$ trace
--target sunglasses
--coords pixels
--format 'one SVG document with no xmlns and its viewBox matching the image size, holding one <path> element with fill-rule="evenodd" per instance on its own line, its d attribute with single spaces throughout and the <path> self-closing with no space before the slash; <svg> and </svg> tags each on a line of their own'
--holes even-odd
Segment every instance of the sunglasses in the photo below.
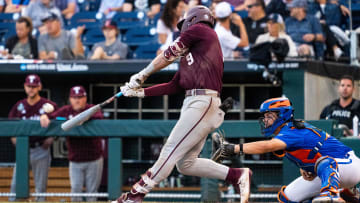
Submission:
<svg viewBox="0 0 360 203">
<path fill-rule="evenodd" d="M 255 6 L 259 6 L 259 4 L 257 3 L 253 4 L 251 4 L 246 7 L 249 9 L 250 9 Z"/>
</svg>

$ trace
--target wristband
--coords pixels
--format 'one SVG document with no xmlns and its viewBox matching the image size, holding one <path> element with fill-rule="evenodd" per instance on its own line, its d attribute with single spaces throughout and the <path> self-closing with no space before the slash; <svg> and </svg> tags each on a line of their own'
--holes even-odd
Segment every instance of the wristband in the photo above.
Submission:
<svg viewBox="0 0 360 203">
<path fill-rule="evenodd" d="M 240 145 L 240 148 L 239 155 L 243 155 L 244 154 L 243 149 L 243 144 L 242 143 L 238 145 Z"/>
</svg>

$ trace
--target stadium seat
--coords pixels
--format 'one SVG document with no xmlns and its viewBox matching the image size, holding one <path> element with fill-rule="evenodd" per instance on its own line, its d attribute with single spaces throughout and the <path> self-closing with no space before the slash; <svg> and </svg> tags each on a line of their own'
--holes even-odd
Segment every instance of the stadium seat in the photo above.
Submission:
<svg viewBox="0 0 360 203">
<path fill-rule="evenodd" d="M 147 18 L 145 13 L 143 12 L 117 12 L 113 18 L 111 19 L 117 23 L 118 29 L 123 30 L 131 29 L 132 28 L 141 27 L 145 26 Z"/>
<path fill-rule="evenodd" d="M 18 13 L 0 13 L 0 22 L 3 23 L 15 23 L 16 21 L 20 16 L 20 14 Z"/>
<path fill-rule="evenodd" d="M 101 27 L 104 20 L 105 20 L 105 16 L 101 13 L 95 12 L 79 12 L 72 16 L 72 17 L 68 23 L 67 29 L 75 28 L 78 26 L 80 26 L 85 25 L 87 29 L 96 28 L 97 28 Z"/>
<path fill-rule="evenodd" d="M 4 45 L 7 39 L 8 38 L 16 34 L 15 23 L 6 23 L 0 22 L 0 44 Z"/>
<path fill-rule="evenodd" d="M 101 29 L 99 28 L 94 28 L 90 29 L 87 29 L 82 38 L 82 41 L 85 46 L 94 45 L 96 43 L 101 41 L 105 41 L 105 38 Z"/>
<path fill-rule="evenodd" d="M 140 46 L 134 51 L 133 56 L 134 59 L 152 59 L 156 57 L 156 53 L 160 46 L 160 44 L 156 43 L 151 43 L 153 44 L 144 45 Z"/>
<path fill-rule="evenodd" d="M 129 29 L 125 34 L 122 39 L 123 42 L 130 46 L 136 46 L 149 44 L 158 42 L 157 41 L 157 37 L 156 28 L 154 27 L 149 26 L 147 27 L 142 27 Z"/>
</svg>

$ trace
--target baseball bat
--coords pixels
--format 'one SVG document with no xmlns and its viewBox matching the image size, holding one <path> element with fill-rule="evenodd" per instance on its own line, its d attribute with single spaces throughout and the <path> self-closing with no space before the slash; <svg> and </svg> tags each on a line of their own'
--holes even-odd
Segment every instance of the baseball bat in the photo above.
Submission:
<svg viewBox="0 0 360 203">
<path fill-rule="evenodd" d="M 117 98 L 123 95 L 120 91 L 119 93 L 116 94 L 102 103 L 96 105 L 86 110 L 67 121 L 62 124 L 61 127 L 64 131 L 67 131 L 74 127 L 78 125 L 80 125 L 86 121 L 93 115 L 100 110 L 101 110 L 101 108 L 110 103 L 116 98 Z"/>
</svg>

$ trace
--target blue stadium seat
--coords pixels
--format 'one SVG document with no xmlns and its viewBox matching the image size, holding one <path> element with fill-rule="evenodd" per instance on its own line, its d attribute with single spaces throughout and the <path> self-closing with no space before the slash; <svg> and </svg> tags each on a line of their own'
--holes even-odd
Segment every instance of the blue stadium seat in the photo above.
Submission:
<svg viewBox="0 0 360 203">
<path fill-rule="evenodd" d="M 20 14 L 18 13 L 0 13 L 0 22 L 3 23 L 15 23 L 16 21 L 20 16 Z"/>
<path fill-rule="evenodd" d="M 143 12 L 117 12 L 113 18 L 111 19 L 117 23 L 118 29 L 123 30 L 125 30 L 133 28 L 141 27 L 145 26 L 147 18 L 146 14 Z"/>
<path fill-rule="evenodd" d="M 105 41 L 105 38 L 101 29 L 99 28 L 94 28 L 92 29 L 86 30 L 82 38 L 82 41 L 85 46 L 93 45 L 98 42 Z"/>
<path fill-rule="evenodd" d="M 68 29 L 75 28 L 78 26 L 80 26 L 85 25 L 87 29 L 96 28 L 98 28 L 102 26 L 104 19 L 105 21 L 105 17 L 102 13 L 94 12 L 79 12 L 74 14 L 68 23 L 67 28 Z"/>
<path fill-rule="evenodd" d="M 142 27 L 129 29 L 125 34 L 122 39 L 123 42 L 130 46 L 136 46 L 149 44 L 154 43 L 156 43 L 158 39 L 157 38 L 156 28 L 154 27 L 149 27 Z"/>
<path fill-rule="evenodd" d="M 152 59 L 156 57 L 156 53 L 159 48 L 160 48 L 160 44 L 156 43 L 151 43 L 153 44 L 144 45 L 140 46 L 134 51 L 133 56 L 134 59 Z"/>
</svg>

